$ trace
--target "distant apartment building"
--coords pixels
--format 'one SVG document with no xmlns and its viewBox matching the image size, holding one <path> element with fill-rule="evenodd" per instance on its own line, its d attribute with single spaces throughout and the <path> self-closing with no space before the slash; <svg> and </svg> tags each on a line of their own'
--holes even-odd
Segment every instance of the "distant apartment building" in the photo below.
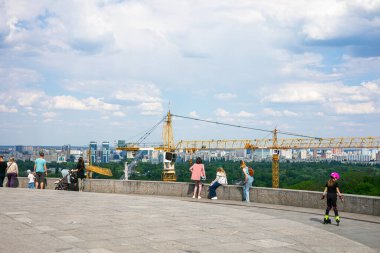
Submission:
<svg viewBox="0 0 380 253">
<path fill-rule="evenodd" d="M 332 148 L 332 154 L 335 155 L 339 155 L 343 154 L 343 152 L 342 148 Z"/>
<path fill-rule="evenodd" d="M 21 153 L 24 151 L 24 146 L 22 145 L 16 145 L 15 147 L 15 151 Z"/>
<path fill-rule="evenodd" d="M 88 161 L 88 153 L 78 149 L 72 149 L 70 152 L 70 158 L 74 158 L 74 162 L 78 162 L 79 157 L 84 157 L 82 158 L 86 161 Z"/>
<path fill-rule="evenodd" d="M 117 140 L 116 143 L 117 147 L 124 147 L 126 144 L 125 140 Z"/>
<path fill-rule="evenodd" d="M 280 150 L 280 154 L 281 158 L 288 159 L 292 159 L 292 150 L 290 149 L 286 149 L 288 150 Z"/>
<path fill-rule="evenodd" d="M 307 158 L 307 150 L 301 149 L 303 150 L 300 150 L 298 154 L 299 154 L 298 158 L 302 160 L 306 160 Z"/>
<path fill-rule="evenodd" d="M 90 158 L 91 163 L 96 163 L 97 161 L 97 142 L 91 141 L 89 146 Z"/>
<path fill-rule="evenodd" d="M 109 142 L 102 142 L 101 153 L 101 162 L 104 163 L 109 163 L 110 161 L 110 146 Z"/>
<path fill-rule="evenodd" d="M 271 150 L 263 149 L 258 149 L 254 151 L 254 159 L 255 161 L 259 161 L 264 160 L 268 158 L 271 158 Z"/>
<path fill-rule="evenodd" d="M 65 160 L 66 161 L 70 159 L 71 145 L 69 144 L 65 145 L 63 145 L 62 148 L 62 152 L 61 156 L 64 156 Z"/>
</svg>

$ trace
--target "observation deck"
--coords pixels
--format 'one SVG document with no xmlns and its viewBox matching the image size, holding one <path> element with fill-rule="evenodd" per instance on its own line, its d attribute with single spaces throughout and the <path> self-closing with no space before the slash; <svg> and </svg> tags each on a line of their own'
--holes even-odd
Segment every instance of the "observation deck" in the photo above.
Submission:
<svg viewBox="0 0 380 253">
<path fill-rule="evenodd" d="M 188 197 L 88 192 L 77 192 L 46 190 L 39 190 L 0 188 L 0 224 L 1 228 L 0 239 L 0 252 L 83 252 L 98 253 L 121 252 L 321 252 L 380 252 L 380 216 L 344 212 L 340 212 L 341 220 L 340 226 L 322 224 L 323 210 L 319 209 L 268 204 L 253 202 L 247 204 L 233 200 L 220 200 L 214 201 L 204 198 L 195 200 Z"/>
</svg>

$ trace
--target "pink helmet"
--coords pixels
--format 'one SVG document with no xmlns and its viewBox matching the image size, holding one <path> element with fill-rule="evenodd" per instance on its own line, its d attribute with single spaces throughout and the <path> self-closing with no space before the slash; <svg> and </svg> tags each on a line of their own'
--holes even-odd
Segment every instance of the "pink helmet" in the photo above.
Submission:
<svg viewBox="0 0 380 253">
<path fill-rule="evenodd" d="M 330 174 L 330 178 L 331 177 L 335 179 L 338 180 L 340 177 L 339 173 L 335 172 L 333 172 Z"/>
</svg>

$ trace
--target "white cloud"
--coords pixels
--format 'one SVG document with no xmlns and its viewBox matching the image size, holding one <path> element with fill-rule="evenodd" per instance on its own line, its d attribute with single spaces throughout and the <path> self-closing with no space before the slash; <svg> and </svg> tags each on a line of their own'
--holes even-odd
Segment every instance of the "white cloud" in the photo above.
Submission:
<svg viewBox="0 0 380 253">
<path fill-rule="evenodd" d="M 326 67 L 323 63 L 324 59 L 322 54 L 319 54 L 311 52 L 304 52 L 301 54 L 294 54 L 289 51 L 281 50 L 275 50 L 273 53 L 277 61 L 281 63 L 281 65 L 279 68 L 279 74 L 285 77 L 297 78 L 301 78 L 305 80 L 325 80 L 327 81 L 336 80 L 342 77 L 341 69 L 338 71 L 337 69 L 331 68 L 326 69 Z"/>
<path fill-rule="evenodd" d="M 19 68 L 2 68 L 0 65 L 0 84 L 3 85 L 9 89 L 7 90 L 13 90 L 27 85 L 30 89 L 31 84 L 35 84 L 43 79 L 40 74 L 36 71 L 31 69 Z"/>
<path fill-rule="evenodd" d="M 159 102 L 143 102 L 145 103 L 141 103 L 138 107 L 138 111 L 139 109 L 140 114 L 145 115 L 161 115 L 163 111 L 163 108 L 161 103 Z"/>
<path fill-rule="evenodd" d="M 22 90 L 24 91 L 19 91 L 14 95 L 17 97 L 17 101 L 20 106 L 30 106 L 36 103 L 37 102 L 42 102 L 44 98 L 45 95 L 43 91 L 38 91 L 26 90 Z"/>
<path fill-rule="evenodd" d="M 120 109 L 120 105 L 107 103 L 102 100 L 101 98 L 97 98 L 91 97 L 83 99 L 79 99 L 75 97 L 71 96 L 57 96 L 50 98 L 49 102 L 48 102 L 51 108 L 58 109 L 81 110 L 88 111 L 86 110 L 103 111 L 115 111 Z"/>
<path fill-rule="evenodd" d="M 311 83 L 297 83 L 293 84 L 289 84 L 282 87 L 274 91 L 270 91 L 271 94 L 264 97 L 263 101 L 273 102 L 280 103 L 293 103 L 316 102 L 322 102 L 326 99 L 323 93 L 326 93 L 327 85 Z"/>
<path fill-rule="evenodd" d="M 124 117 L 125 115 L 125 113 L 118 111 L 117 112 L 113 112 L 113 115 L 119 117 Z"/>
<path fill-rule="evenodd" d="M 287 110 L 281 110 L 283 111 L 275 110 L 274 110 L 270 108 L 264 108 L 263 113 L 267 115 L 269 115 L 275 117 L 283 117 L 281 116 L 294 117 L 299 116 L 299 114 L 298 113 Z"/>
<path fill-rule="evenodd" d="M 255 116 L 255 114 L 244 111 L 241 111 L 237 113 L 236 116 L 238 117 L 247 118 L 251 118 Z"/>
<path fill-rule="evenodd" d="M 159 89 L 156 85 L 152 84 L 134 84 L 122 90 L 118 90 L 114 92 L 114 96 L 116 99 L 123 100 L 142 102 L 157 102 L 161 101 L 160 94 L 161 93 Z"/>
<path fill-rule="evenodd" d="M 219 117 L 224 117 L 222 118 L 226 117 L 229 117 L 230 115 L 231 114 L 227 111 L 221 108 L 218 108 L 215 112 L 216 116 Z"/>
<path fill-rule="evenodd" d="M 299 114 L 298 113 L 287 110 L 284 110 L 283 113 L 285 116 L 299 116 Z"/>
<path fill-rule="evenodd" d="M 89 108 L 92 110 L 101 111 L 105 110 L 106 111 L 112 111 L 119 110 L 120 108 L 120 106 L 116 104 L 112 104 L 104 102 L 104 101 L 101 100 L 103 99 L 90 97 L 82 100 L 87 106 Z"/>
<path fill-rule="evenodd" d="M 374 103 L 370 102 L 366 103 L 357 103 L 353 104 L 347 103 L 332 103 L 329 107 L 334 110 L 337 114 L 363 114 L 380 113 L 379 109 L 375 107 Z"/>
<path fill-rule="evenodd" d="M 216 94 L 214 97 L 220 100 L 232 100 L 236 98 L 237 96 L 236 94 L 230 93 L 218 93 L 220 94 Z"/>
<path fill-rule="evenodd" d="M 81 110 L 89 110 L 90 108 L 83 102 L 76 98 L 72 96 L 56 96 L 51 99 L 51 107 L 55 109 L 62 109 Z"/>
<path fill-rule="evenodd" d="M 4 105 L 1 105 L 0 103 L 0 113 L 15 113 L 19 111 L 17 109 L 13 107 L 8 107 Z"/>
<path fill-rule="evenodd" d="M 194 117 L 201 115 L 206 118 L 243 125 L 282 126 L 288 117 L 301 117 L 289 122 L 289 129 L 295 129 L 309 120 L 311 125 L 334 125 L 332 114 L 339 114 L 339 118 L 349 118 L 353 121 L 367 121 L 377 125 L 379 102 L 379 82 L 370 80 L 380 80 L 378 68 L 380 61 L 378 54 L 380 1 L 372 0 L 332 1 L 328 0 L 262 1 L 226 1 L 212 0 L 194 3 L 181 1 L 55 1 L 4 0 L 0 12 L 0 37 L 1 51 L 0 64 L 0 102 L 4 108 L 13 110 L 27 116 L 21 125 L 27 129 L 29 115 L 38 117 L 47 112 L 56 113 L 64 118 L 70 115 L 85 115 L 87 119 L 103 117 L 111 118 L 122 113 L 128 114 L 138 126 L 142 118 L 146 121 L 149 117 L 139 115 L 162 115 L 164 102 L 169 101 Z M 75 141 L 92 138 L 84 134 L 73 137 Z M 24 130 L 22 141 L 34 138 L 26 135 L 30 131 Z M 367 127 L 367 131 L 374 132 L 376 127 Z M 281 115 L 276 123 L 272 115 Z M 365 119 L 359 114 L 373 114 Z M 267 91 L 260 92 L 263 86 Z M 101 131 L 103 126 L 97 126 Z"/>
<path fill-rule="evenodd" d="M 315 103 L 320 104 L 329 110 L 333 110 L 336 114 L 366 114 L 379 112 L 378 106 L 379 102 L 378 98 L 380 94 L 380 88 L 378 84 L 370 82 L 369 82 L 354 86 L 350 86 L 339 83 L 305 83 L 297 84 L 299 83 L 285 85 L 272 94 L 265 96 L 263 100 L 265 102 L 282 103 Z M 274 112 L 267 111 L 269 114 Z"/>
<path fill-rule="evenodd" d="M 313 114 L 316 116 L 323 117 L 325 116 L 325 113 L 323 112 L 317 112 Z"/>
<path fill-rule="evenodd" d="M 193 111 L 189 113 L 189 116 L 195 118 L 200 118 L 200 117 L 197 113 L 196 111 Z"/>
<path fill-rule="evenodd" d="M 43 117 L 48 118 L 54 118 L 58 115 L 54 112 L 45 112 L 44 114 L 43 112 Z"/>
</svg>

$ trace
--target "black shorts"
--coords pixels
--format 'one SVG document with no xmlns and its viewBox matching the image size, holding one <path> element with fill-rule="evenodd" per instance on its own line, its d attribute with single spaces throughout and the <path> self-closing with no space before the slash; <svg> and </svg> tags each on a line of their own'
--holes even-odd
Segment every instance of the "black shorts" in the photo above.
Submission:
<svg viewBox="0 0 380 253">
<path fill-rule="evenodd" d="M 42 182 L 43 183 L 44 183 L 45 175 L 45 173 L 43 172 L 37 172 L 36 175 L 36 179 L 39 184 Z"/>
<path fill-rule="evenodd" d="M 337 194 L 327 194 L 327 206 L 331 208 L 331 207 L 335 207 L 337 206 L 336 202 L 337 204 Z"/>
</svg>

